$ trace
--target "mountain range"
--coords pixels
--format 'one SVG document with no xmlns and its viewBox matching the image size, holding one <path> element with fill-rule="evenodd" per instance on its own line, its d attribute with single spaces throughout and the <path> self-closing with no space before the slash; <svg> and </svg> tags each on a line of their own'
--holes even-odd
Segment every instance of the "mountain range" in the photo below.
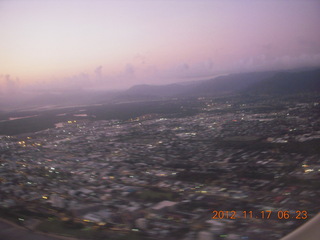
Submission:
<svg viewBox="0 0 320 240">
<path fill-rule="evenodd" d="M 300 93 L 315 92 L 320 92 L 320 69 L 316 69 L 299 71 L 278 71 L 258 72 L 242 73 L 226 75 L 203 81 L 195 82 L 188 84 L 178 84 L 180 83 L 159 86 L 149 85 L 140 85 L 134 86 L 121 94 L 122 97 L 135 98 L 148 98 L 182 97 L 195 96 L 193 97 L 204 96 L 218 96 L 237 93 L 240 94 L 265 95 L 288 95 Z"/>
<path fill-rule="evenodd" d="M 254 95 L 266 95 L 270 96 L 289 95 L 304 93 L 320 93 L 320 68 L 286 71 L 272 71 L 241 73 L 224 75 L 206 80 L 162 85 L 137 85 L 123 91 L 114 92 L 78 90 L 65 92 L 46 92 L 34 94 L 30 93 L 25 99 L 12 97 L 12 101 L 5 101 L 5 99 L 0 99 L 0 110 L 10 109 L 41 108 L 45 106 L 54 107 L 60 107 L 99 104 L 114 103 L 120 103 L 136 101 L 145 101 L 162 100 L 174 98 L 203 97 L 213 97 L 233 94 Z"/>
</svg>

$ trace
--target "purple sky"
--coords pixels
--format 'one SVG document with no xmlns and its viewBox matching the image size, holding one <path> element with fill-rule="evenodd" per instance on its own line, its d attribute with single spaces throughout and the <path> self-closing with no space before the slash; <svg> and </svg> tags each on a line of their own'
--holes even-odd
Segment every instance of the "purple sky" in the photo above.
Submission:
<svg viewBox="0 0 320 240">
<path fill-rule="evenodd" d="M 36 86 L 42 88 L 72 88 L 76 87 L 115 89 L 143 83 L 156 84 L 202 79 L 219 74 L 237 72 L 276 69 L 286 69 L 309 66 L 320 66 L 320 1 L 302 0 L 229 1 L 199 0 L 190 1 L 174 0 L 149 1 L 117 0 L 64 1 L 36 0 L 1 0 L 0 5 L 0 88 L 5 89 L 17 87 L 21 88 L 31 88 Z"/>
</svg>

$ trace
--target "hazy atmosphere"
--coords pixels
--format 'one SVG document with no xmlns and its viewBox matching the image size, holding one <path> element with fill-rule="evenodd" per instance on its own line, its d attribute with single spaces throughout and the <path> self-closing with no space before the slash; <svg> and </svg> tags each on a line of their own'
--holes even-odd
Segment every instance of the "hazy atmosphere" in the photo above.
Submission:
<svg viewBox="0 0 320 240">
<path fill-rule="evenodd" d="M 320 0 L 76 0 L 0 0 L 0 239 L 43 240 L 79 239 L 92 240 L 236 240 L 319 240 L 320 204 L 320 170 Z"/>
<path fill-rule="evenodd" d="M 0 47 L 0 92 L 5 93 L 22 90 L 86 88 L 87 89 L 116 89 L 127 88 L 136 84 L 162 84 L 188 81 L 207 78 L 220 74 L 262 70 L 285 69 L 316 66 L 320 64 L 320 33 L 319 29 L 320 15 L 320 1 L 160 1 L 31 1 L 0 1 L 0 26 L 1 30 Z"/>
</svg>

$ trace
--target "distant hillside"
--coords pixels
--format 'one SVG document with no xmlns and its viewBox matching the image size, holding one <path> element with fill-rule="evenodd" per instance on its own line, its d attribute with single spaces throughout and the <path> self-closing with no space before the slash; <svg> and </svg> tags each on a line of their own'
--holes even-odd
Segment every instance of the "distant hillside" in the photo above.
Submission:
<svg viewBox="0 0 320 240">
<path fill-rule="evenodd" d="M 237 92 L 243 90 L 247 88 L 253 84 L 259 82 L 272 76 L 276 73 L 274 72 L 255 72 L 251 73 L 246 73 L 232 74 L 224 76 L 220 76 L 212 79 L 186 84 L 178 83 L 159 86 L 151 85 L 138 85 L 134 86 L 120 95 L 120 97 L 137 98 L 156 98 L 177 97 L 200 96 L 205 96 L 220 95 Z"/>
<path fill-rule="evenodd" d="M 146 85 L 138 85 L 131 88 L 124 93 L 126 94 L 121 94 L 119 98 L 127 97 L 137 99 L 144 99 L 176 97 L 186 97 L 190 96 L 194 97 L 201 96 L 219 96 L 227 94 L 241 93 L 250 94 L 257 94 L 262 95 L 266 94 L 270 95 L 306 93 L 307 92 L 320 92 L 320 69 L 313 70 L 295 71 L 297 72 L 289 71 L 284 72 L 277 71 L 242 73 L 216 77 L 216 78 L 203 81 L 195 82 L 189 85 L 181 84 L 178 83 L 160 86 Z"/>
<path fill-rule="evenodd" d="M 284 95 L 301 93 L 314 92 L 320 92 L 320 69 L 316 69 L 318 70 L 313 70 L 297 72 L 282 72 L 278 73 L 273 76 L 262 81 L 254 84 L 248 87 L 245 92 L 252 94 L 257 94 L 262 95 L 260 94 L 277 95 Z"/>
<path fill-rule="evenodd" d="M 316 92 L 320 93 L 320 68 L 316 69 L 289 71 L 277 71 L 242 73 L 225 75 L 206 80 L 196 81 L 184 83 L 177 83 L 159 86 L 153 85 L 136 85 L 127 90 L 114 92 L 108 91 L 81 90 L 57 91 L 51 91 L 14 95 L 6 98 L 0 95 L 0 110 L 15 109 L 28 109 L 37 108 L 45 106 L 55 106 L 57 107 L 112 103 L 141 102 L 145 102 L 157 100 L 165 100 L 171 98 L 179 98 L 209 96 L 220 96 L 228 94 L 270 95 L 289 95 L 301 93 Z"/>
<path fill-rule="evenodd" d="M 130 96 L 146 96 L 167 97 L 176 96 L 186 91 L 190 87 L 180 84 L 176 83 L 176 84 L 163 85 L 159 86 L 151 85 L 137 85 L 132 87 L 124 93 Z"/>
<path fill-rule="evenodd" d="M 233 74 L 222 76 L 216 78 L 201 82 L 196 86 L 184 92 L 184 94 L 197 96 L 220 95 L 238 92 L 245 89 L 254 84 L 269 78 L 275 74 L 275 72 L 253 72 L 251 73 L 245 73 Z"/>
</svg>

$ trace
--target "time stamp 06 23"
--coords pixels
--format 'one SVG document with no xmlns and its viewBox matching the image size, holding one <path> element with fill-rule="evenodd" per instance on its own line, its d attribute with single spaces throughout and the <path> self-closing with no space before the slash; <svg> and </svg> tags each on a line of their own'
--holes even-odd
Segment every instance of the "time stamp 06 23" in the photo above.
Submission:
<svg viewBox="0 0 320 240">
<path fill-rule="evenodd" d="M 292 219 L 297 219 L 304 220 L 308 218 L 308 212 L 304 210 L 290 211 L 280 211 L 282 210 L 276 211 L 267 210 L 257 211 L 233 211 L 235 210 L 227 211 L 221 211 L 216 210 L 212 211 L 212 219 L 240 219 L 238 218 L 245 219 L 285 219 L 283 220 Z"/>
</svg>

